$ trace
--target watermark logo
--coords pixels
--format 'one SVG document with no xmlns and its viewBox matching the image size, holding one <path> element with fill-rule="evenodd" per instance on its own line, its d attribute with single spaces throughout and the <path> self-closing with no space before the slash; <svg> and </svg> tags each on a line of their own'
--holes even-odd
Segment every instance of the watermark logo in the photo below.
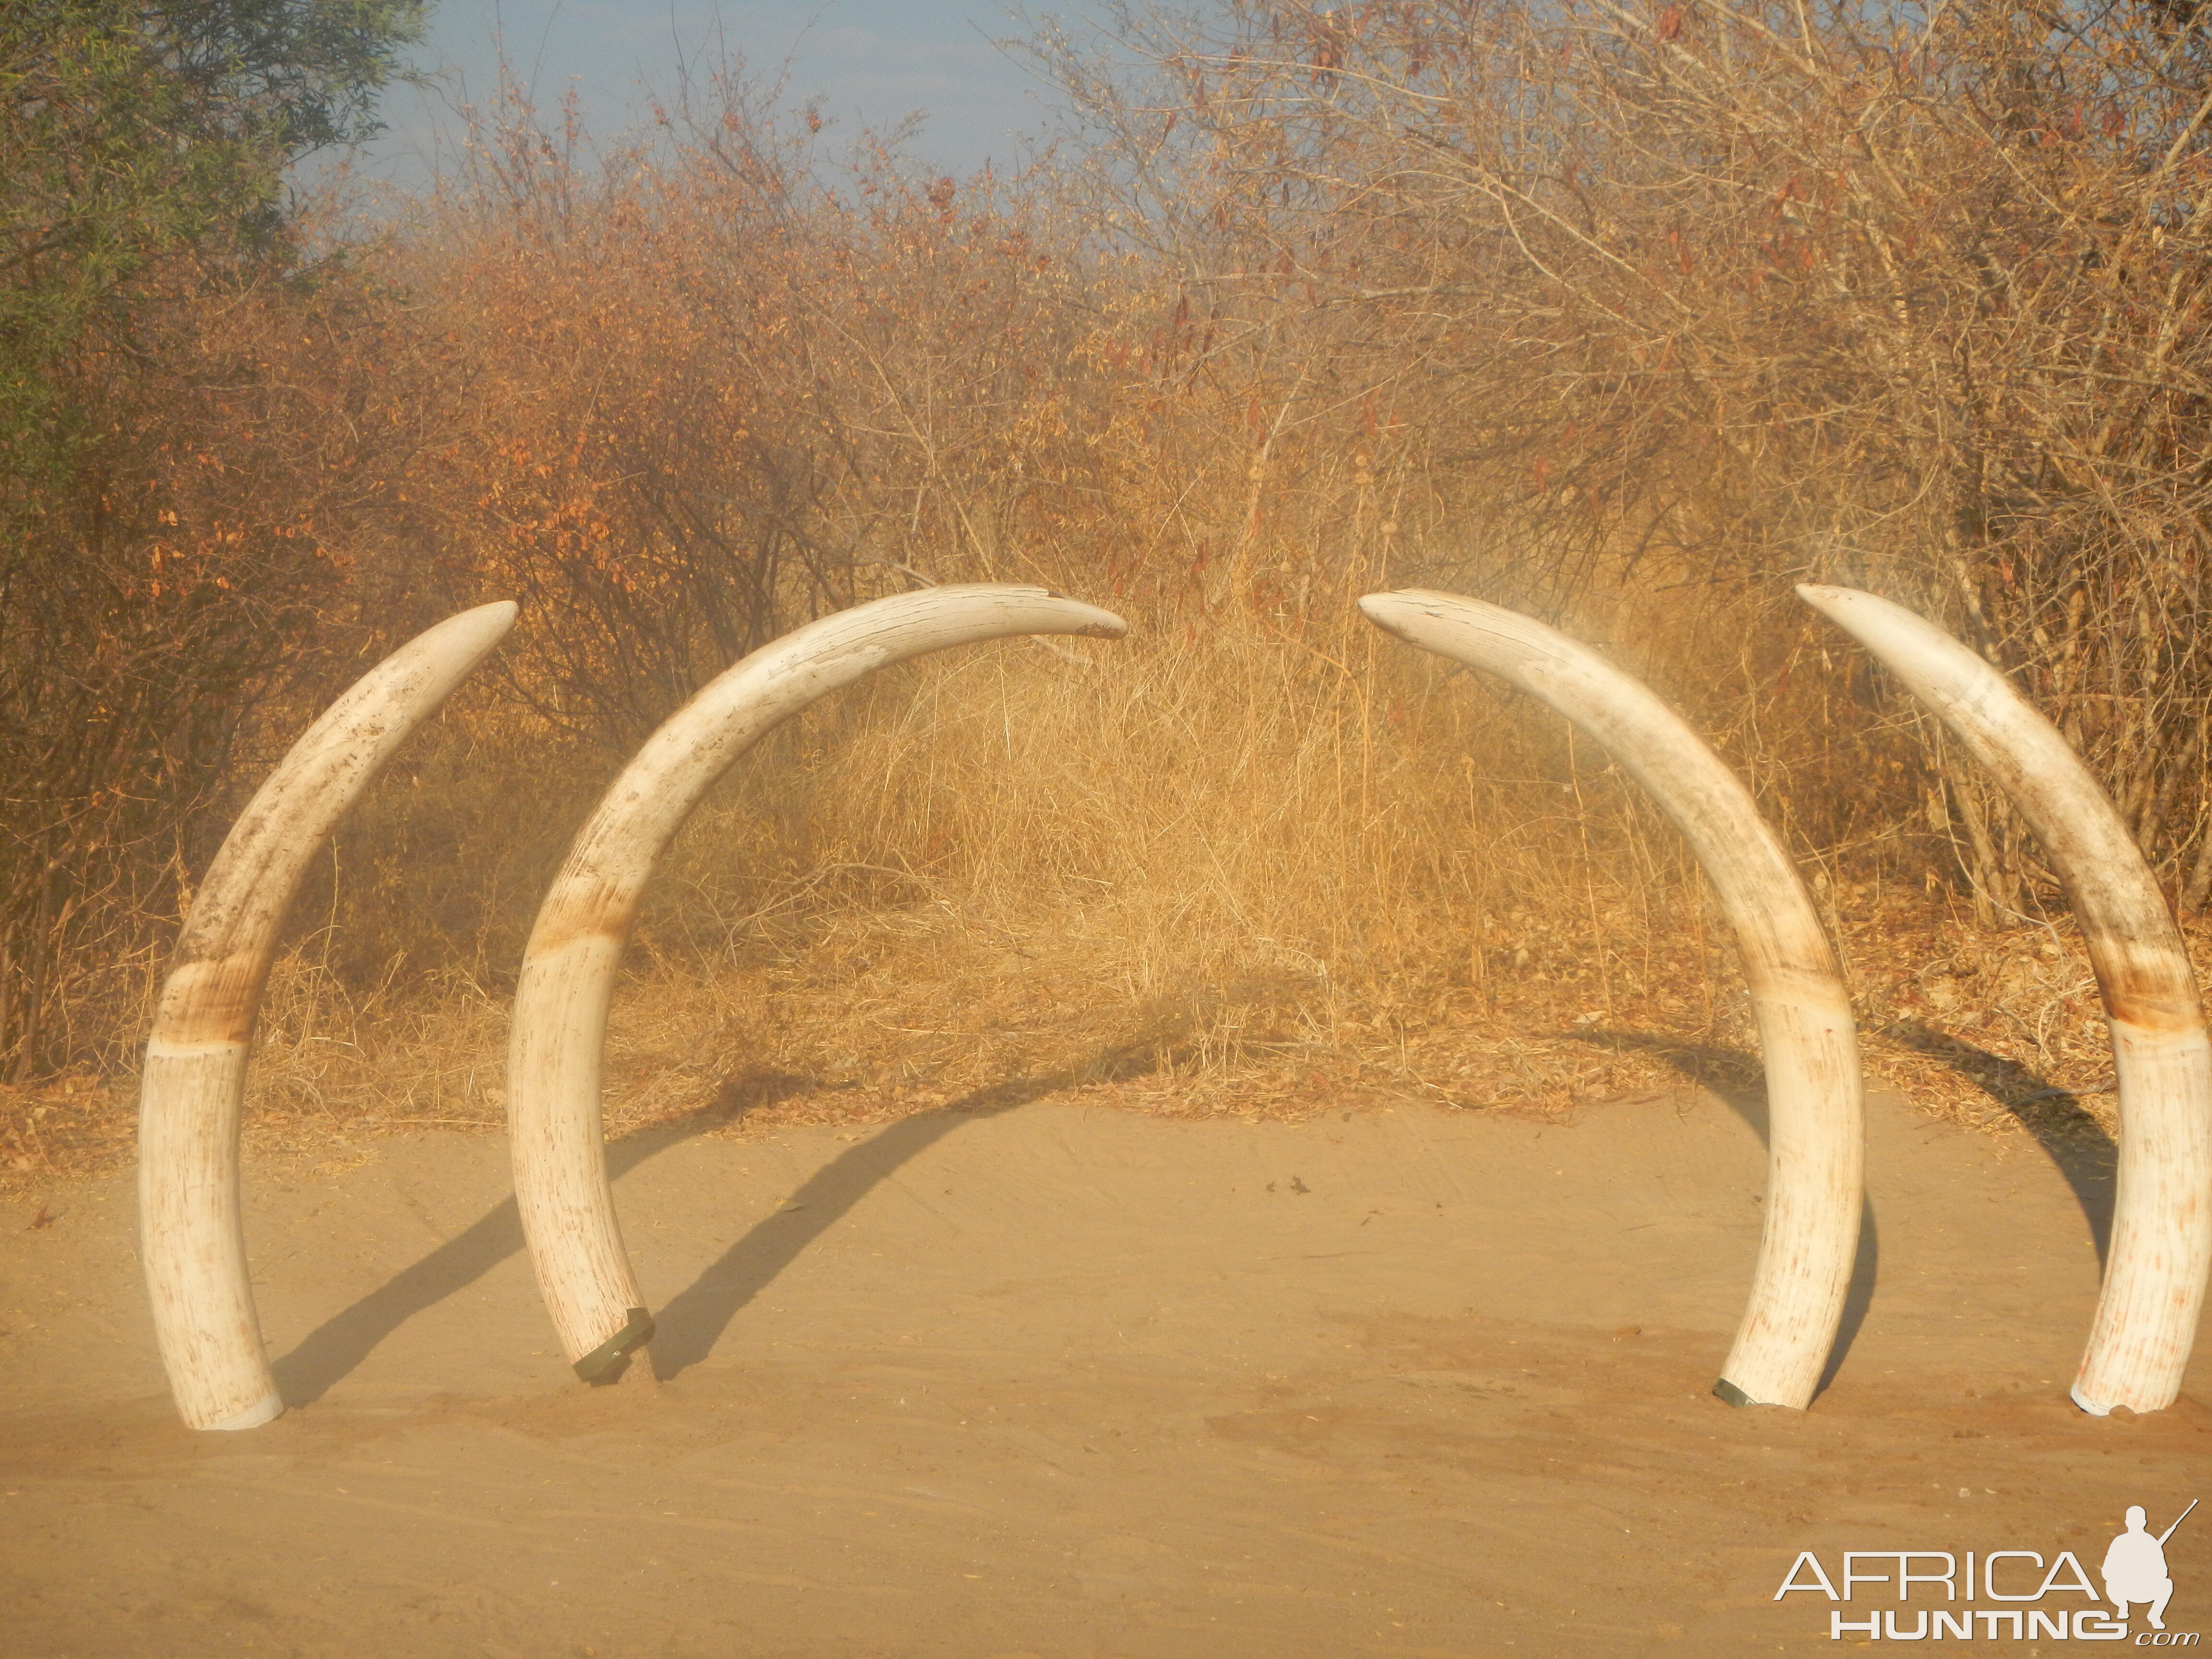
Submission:
<svg viewBox="0 0 2212 1659">
<path fill-rule="evenodd" d="M 1839 1605 L 1829 1610 L 1829 1636 L 1832 1640 L 2069 1640 L 2130 1642 L 2142 1648 L 2198 1646 L 2199 1632 L 2168 1631 L 2164 1618 L 2175 1589 L 2165 1558 L 2165 1545 L 2197 1504 L 2194 1498 L 2163 1532 L 2152 1534 L 2144 1506 L 2127 1509 L 2124 1530 L 2110 1542 L 2100 1566 L 2102 1595 L 2073 1551 L 2062 1551 L 2047 1564 L 2040 1552 L 2014 1549 L 1960 1553 L 1932 1550 L 1845 1551 L 1833 1576 L 1814 1551 L 1800 1551 L 1772 1599 L 1807 1593 Z M 1907 1610 L 1866 1605 L 1893 1599 Z M 2134 1628 L 2130 1610 L 2140 1608 L 2143 1629 Z"/>
<path fill-rule="evenodd" d="M 2115 1618 L 2125 1621 L 2130 1604 L 2141 1602 L 2148 1607 L 2147 1620 L 2154 1632 L 2164 1632 L 2163 1614 L 2174 1591 L 2164 1556 L 2164 1544 L 2190 1512 L 2186 1509 L 2166 1531 L 2154 1537 L 2148 1531 L 2146 1509 L 2137 1504 L 2126 1510 L 2126 1531 L 2112 1541 L 2102 1563 L 2102 1575 L 2107 1595 L 2115 1607 Z"/>
</svg>

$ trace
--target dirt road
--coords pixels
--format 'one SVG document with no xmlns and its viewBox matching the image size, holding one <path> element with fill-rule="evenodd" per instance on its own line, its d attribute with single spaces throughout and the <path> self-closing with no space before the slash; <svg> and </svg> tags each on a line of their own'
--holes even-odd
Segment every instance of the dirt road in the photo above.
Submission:
<svg viewBox="0 0 2212 1659">
<path fill-rule="evenodd" d="M 0 1318 L 10 1360 L 0 1396 L 0 1655 L 618 1656 L 1321 1658 L 1338 1655 L 1641 1655 L 1838 1651 L 1821 1595 L 1773 1594 L 1801 1549 L 1837 1571 L 1843 1550 L 2074 1551 L 2092 1575 L 2133 1502 L 2160 1528 L 2212 1481 L 2212 1350 L 2203 1343 L 2183 1401 L 2152 1418 L 2091 1420 L 2064 1398 L 2094 1302 L 2109 1165 L 1972 1135 L 1875 1102 L 1868 1234 L 1841 1365 L 1812 1412 L 1731 1411 L 1708 1395 L 1741 1304 L 1759 1224 L 1763 1153 L 1744 1115 L 1708 1095 L 1601 1107 L 1555 1127 L 1399 1105 L 1296 1124 L 1165 1121 L 1065 1102 L 855 1129 L 642 1135 L 614 1149 L 625 1229 L 661 1326 L 647 1376 L 590 1390 L 568 1377 L 526 1271 L 497 1138 L 434 1133 L 361 1142 L 365 1159 L 250 1165 L 249 1238 L 287 1416 L 252 1432 L 194 1436 L 172 1419 L 138 1287 L 128 1178 L 71 1185 L 9 1212 L 0 1238 Z M 2174 1631 L 2212 1628 L 2212 1525 L 2201 1510 L 2169 1544 Z M 1913 1651 L 2035 1650 L 2000 1622 L 1990 1638 Z"/>
</svg>

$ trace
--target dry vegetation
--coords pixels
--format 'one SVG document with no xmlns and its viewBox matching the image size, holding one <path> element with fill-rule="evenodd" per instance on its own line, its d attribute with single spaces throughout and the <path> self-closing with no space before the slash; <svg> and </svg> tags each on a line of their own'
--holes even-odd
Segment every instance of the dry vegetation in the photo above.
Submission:
<svg viewBox="0 0 2212 1659">
<path fill-rule="evenodd" d="M 2111 1125 L 2095 992 L 2059 896 L 2015 823 L 1902 698 L 1788 596 L 1807 577 L 1869 585 L 1936 614 L 2012 672 L 2091 757 L 2186 916 L 2212 890 L 2202 611 L 2207 532 L 2207 58 L 2192 11 L 1765 5 L 1243 3 L 1194 22 L 1123 15 L 1110 71 L 1048 32 L 1034 49 L 1076 96 L 1083 124 L 1054 165 L 1014 179 L 934 179 L 866 145 L 841 162 L 810 114 L 779 119 L 733 78 L 695 87 L 641 142 L 602 148 L 510 99 L 421 212 L 324 260 L 250 283 L 179 280 L 167 353 L 70 489 L 9 510 L 59 549 L 100 536 L 100 606 L 56 594 L 83 645 L 71 712 L 15 734 L 0 977 L 0 1175 L 20 1182 L 125 1146 L 133 1047 L 174 921 L 230 812 L 315 706 L 395 641 L 459 605 L 512 594 L 526 618 L 495 666 L 401 757 L 310 884 L 263 1024 L 256 1133 L 304 1144 L 373 1125 L 496 1122 L 505 1002 L 536 899 L 569 833 L 635 741 L 727 661 L 815 614 L 921 581 L 1040 580 L 1127 615 L 1123 643 L 993 647 L 889 672 L 771 737 L 684 832 L 640 933 L 613 1042 L 612 1127 L 687 1114 L 853 1119 L 1083 1087 L 1166 1111 L 1279 1112 L 1392 1092 L 1468 1109 L 1548 1112 L 1690 1077 L 1744 1085 L 1757 1066 L 1729 941 L 1673 835 L 1554 719 L 1369 629 L 1352 601 L 1386 586 L 1445 586 L 1523 606 L 1601 644 L 1678 702 L 1746 775 L 1801 855 L 1846 953 L 1875 1069 L 1933 1110 L 2051 1133 Z"/>
</svg>

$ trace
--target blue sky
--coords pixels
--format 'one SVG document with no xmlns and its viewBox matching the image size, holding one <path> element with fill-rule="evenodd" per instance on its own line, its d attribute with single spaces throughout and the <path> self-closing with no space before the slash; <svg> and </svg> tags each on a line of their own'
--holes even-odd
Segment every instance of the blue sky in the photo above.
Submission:
<svg viewBox="0 0 2212 1659">
<path fill-rule="evenodd" d="M 853 139 L 866 127 L 884 131 L 916 111 L 926 119 L 909 151 L 918 162 L 957 173 L 1018 159 L 1021 134 L 1039 132 L 1048 122 L 1050 92 L 993 42 L 1024 32 L 999 0 L 446 0 L 431 11 L 425 43 L 412 54 L 416 68 L 446 73 L 438 90 L 390 89 L 380 111 L 389 130 L 356 157 L 362 175 L 413 190 L 429 177 L 428 154 L 463 130 L 454 106 L 491 97 L 501 51 L 547 113 L 574 87 L 594 134 L 610 137 L 647 119 L 649 93 L 672 94 L 685 60 L 710 71 L 726 46 L 763 79 L 786 78 L 788 105 L 812 102 L 832 126 L 828 137 Z M 1039 4 L 1039 15 L 1069 9 Z"/>
</svg>

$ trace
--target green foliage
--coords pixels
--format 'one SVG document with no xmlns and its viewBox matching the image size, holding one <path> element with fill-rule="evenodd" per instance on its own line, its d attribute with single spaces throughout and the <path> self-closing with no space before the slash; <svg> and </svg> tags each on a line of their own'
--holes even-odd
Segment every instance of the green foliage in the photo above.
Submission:
<svg viewBox="0 0 2212 1659">
<path fill-rule="evenodd" d="M 151 961 L 198 861 L 193 815 L 223 787 L 226 757 L 255 701 L 298 661 L 344 587 L 347 568 L 321 527 L 327 494 L 358 494 L 353 445 L 286 445 L 287 351 L 339 350 L 349 336 L 344 283 L 298 284 L 282 193 L 283 167 L 303 152 L 373 133 L 374 94 L 401 73 L 396 53 L 421 33 L 422 0 L 7 0 L 0 5 L 0 1071 L 20 1079 L 70 1063 L 88 1040 L 76 1015 L 112 988 L 123 963 Z"/>
<path fill-rule="evenodd" d="M 422 34 L 422 0 L 18 0 L 0 9 L 0 468 L 43 474 L 61 460 L 84 423 L 67 397 L 70 364 L 88 352 L 142 350 L 146 282 L 163 263 L 187 251 L 231 257 L 267 254 L 279 243 L 281 172 L 299 154 L 374 133 L 373 99 L 399 71 L 395 54 Z"/>
</svg>

